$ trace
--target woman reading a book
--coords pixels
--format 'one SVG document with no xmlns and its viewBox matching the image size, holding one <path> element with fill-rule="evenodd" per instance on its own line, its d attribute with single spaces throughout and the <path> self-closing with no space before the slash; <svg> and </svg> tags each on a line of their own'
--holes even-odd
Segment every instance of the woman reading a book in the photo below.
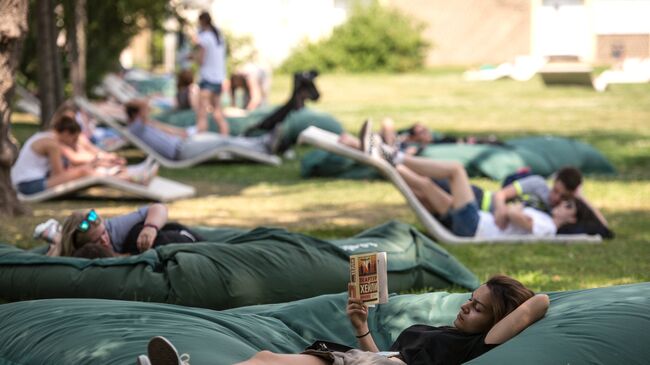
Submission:
<svg viewBox="0 0 650 365">
<path fill-rule="evenodd" d="M 491 278 L 472 293 L 470 299 L 462 305 L 452 326 L 438 327 L 417 324 L 405 329 L 398 337 L 391 347 L 391 352 L 382 353 L 375 343 L 368 325 L 368 307 L 359 299 L 350 297 L 347 306 L 347 313 L 358 340 L 359 349 L 352 349 L 344 352 L 315 350 L 307 350 L 300 354 L 277 354 L 267 351 L 262 351 L 240 365 L 273 364 L 328 365 L 386 365 L 407 364 L 411 365 L 460 364 L 477 357 L 510 339 L 545 315 L 549 305 L 549 297 L 544 294 L 535 294 L 518 281 L 507 276 L 498 275 Z M 183 363 L 172 344 L 163 337 L 154 337 L 149 343 L 149 357 L 143 355 L 138 358 L 138 364 L 162 365 Z"/>
</svg>

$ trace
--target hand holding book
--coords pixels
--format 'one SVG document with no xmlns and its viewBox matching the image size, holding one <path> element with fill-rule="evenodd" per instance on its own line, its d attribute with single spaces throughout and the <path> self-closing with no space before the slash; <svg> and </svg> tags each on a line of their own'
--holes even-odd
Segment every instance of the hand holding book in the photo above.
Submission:
<svg viewBox="0 0 650 365">
<path fill-rule="evenodd" d="M 388 301 L 386 252 L 380 252 L 378 253 L 371 253 L 355 255 L 350 256 L 350 277 L 351 289 L 349 286 L 349 291 L 350 297 L 360 299 L 365 305 L 371 305 L 385 303 Z"/>
</svg>

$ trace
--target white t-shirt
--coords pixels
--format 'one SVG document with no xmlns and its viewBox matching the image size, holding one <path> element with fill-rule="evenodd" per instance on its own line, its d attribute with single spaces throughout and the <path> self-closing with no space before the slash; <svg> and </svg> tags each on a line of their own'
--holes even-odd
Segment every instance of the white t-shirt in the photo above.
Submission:
<svg viewBox="0 0 650 365">
<path fill-rule="evenodd" d="M 517 235 L 526 235 L 530 234 L 541 237 L 544 236 L 552 236 L 556 234 L 557 229 L 550 215 L 536 209 L 528 207 L 524 207 L 523 213 L 531 218 L 533 222 L 532 229 L 532 233 L 527 231 L 524 229 L 511 223 L 502 231 L 495 223 L 493 214 L 481 211 L 479 212 L 480 218 L 475 237 L 486 238 L 493 238 Z"/>
<path fill-rule="evenodd" d="M 221 83 L 224 81 L 226 72 L 226 46 L 223 34 L 221 37 L 221 44 L 219 44 L 215 35 L 211 30 L 205 30 L 200 32 L 198 37 L 200 46 L 203 48 L 204 52 L 203 62 L 200 68 L 200 72 L 201 80 L 213 83 Z"/>
</svg>

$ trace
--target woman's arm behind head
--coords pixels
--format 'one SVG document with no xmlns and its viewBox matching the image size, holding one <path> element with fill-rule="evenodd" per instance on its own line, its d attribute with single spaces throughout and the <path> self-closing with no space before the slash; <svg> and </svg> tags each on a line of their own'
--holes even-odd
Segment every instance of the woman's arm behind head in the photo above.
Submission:
<svg viewBox="0 0 650 365">
<path fill-rule="evenodd" d="M 485 344 L 500 344 L 507 341 L 544 316 L 548 308 L 550 303 L 548 295 L 544 294 L 537 294 L 526 301 L 493 326 L 488 333 L 485 339 Z"/>
</svg>

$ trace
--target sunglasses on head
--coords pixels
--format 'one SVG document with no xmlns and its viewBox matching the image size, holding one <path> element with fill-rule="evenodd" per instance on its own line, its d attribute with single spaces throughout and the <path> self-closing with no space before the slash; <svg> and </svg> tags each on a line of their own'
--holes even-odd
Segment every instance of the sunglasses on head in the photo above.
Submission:
<svg viewBox="0 0 650 365">
<path fill-rule="evenodd" d="M 83 221 L 81 221 L 77 228 L 79 231 L 83 232 L 87 232 L 90 228 L 92 223 L 96 222 L 98 219 L 98 215 L 93 208 L 88 213 Z"/>
</svg>

